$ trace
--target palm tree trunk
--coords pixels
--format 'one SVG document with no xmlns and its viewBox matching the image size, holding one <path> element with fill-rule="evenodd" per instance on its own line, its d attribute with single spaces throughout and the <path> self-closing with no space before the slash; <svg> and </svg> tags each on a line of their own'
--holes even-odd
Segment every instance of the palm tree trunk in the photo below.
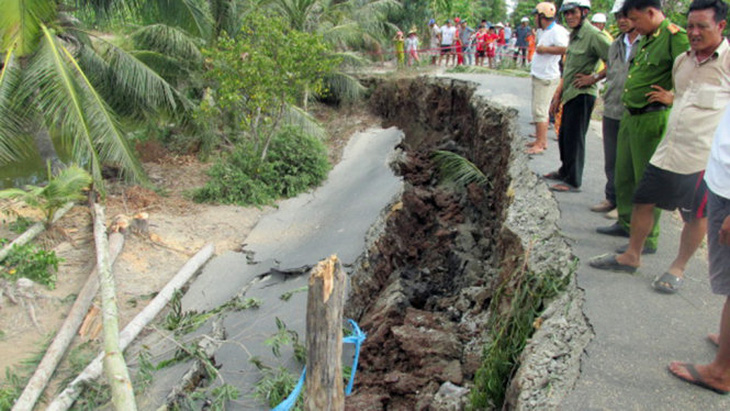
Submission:
<svg viewBox="0 0 730 411">
<path fill-rule="evenodd" d="M 40 157 L 44 164 L 48 164 L 50 161 L 52 174 L 55 175 L 65 167 L 58 154 L 46 126 L 40 125 L 33 133 L 34 141 L 38 149 Z"/>
<path fill-rule="evenodd" d="M 102 316 L 105 354 L 104 361 L 104 369 L 109 383 L 112 389 L 112 402 L 116 410 L 133 411 L 137 409 L 133 390 L 128 370 L 119 343 L 118 313 L 115 284 L 109 259 L 104 212 L 104 207 L 94 202 L 94 233 L 97 255 L 97 266 L 99 274 L 102 305 Z"/>
</svg>

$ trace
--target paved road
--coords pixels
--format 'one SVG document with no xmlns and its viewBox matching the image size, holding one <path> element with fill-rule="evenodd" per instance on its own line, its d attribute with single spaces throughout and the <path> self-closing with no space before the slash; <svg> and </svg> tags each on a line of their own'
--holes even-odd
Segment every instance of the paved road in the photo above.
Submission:
<svg viewBox="0 0 730 411">
<path fill-rule="evenodd" d="M 584 182 L 581 193 L 561 193 L 556 195 L 561 212 L 560 229 L 571 242 L 574 254 L 582 260 L 578 272 L 578 285 L 585 290 L 584 311 L 597 336 L 587 348 L 582 361 L 582 373 L 573 391 L 563 403 L 564 410 L 725 410 L 730 409 L 730 399 L 680 381 L 669 374 L 665 366 L 672 360 L 707 362 L 713 358 L 715 350 L 706 339 L 706 334 L 716 330 L 723 298 L 711 294 L 707 277 L 706 251 L 702 250 L 689 262 L 684 289 L 676 295 L 666 295 L 655 292 L 650 285 L 653 278 L 665 270 L 674 257 L 679 243 L 680 220 L 670 213 L 664 213 L 658 254 L 645 258 L 642 268 L 634 275 L 605 272 L 588 267 L 587 261 L 593 256 L 610 252 L 626 240 L 597 234 L 594 228 L 613 223 L 599 214 L 590 212 L 589 207 L 603 198 L 603 164 L 600 122 L 594 121 L 587 137 L 587 155 Z M 478 83 L 477 93 L 519 111 L 517 131 L 523 139 L 534 130 L 530 125 L 529 79 L 487 75 L 451 74 L 447 76 Z M 532 170 L 541 174 L 557 169 L 559 162 L 557 144 L 551 131 L 548 151 L 530 161 Z"/>
</svg>

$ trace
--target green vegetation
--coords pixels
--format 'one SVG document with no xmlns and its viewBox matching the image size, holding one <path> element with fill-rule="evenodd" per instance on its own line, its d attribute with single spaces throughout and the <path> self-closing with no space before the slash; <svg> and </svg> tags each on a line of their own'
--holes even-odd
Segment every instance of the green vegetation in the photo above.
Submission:
<svg viewBox="0 0 730 411">
<path fill-rule="evenodd" d="M 35 223 L 32 219 L 25 217 L 21 216 L 17 216 L 15 220 L 9 223 L 8 224 L 8 228 L 13 232 L 17 234 L 22 234 Z"/>
<path fill-rule="evenodd" d="M 294 294 L 302 292 L 306 292 L 308 290 L 308 286 L 304 286 L 286 292 L 282 294 L 279 298 L 283 301 L 289 301 Z"/>
<path fill-rule="evenodd" d="M 279 367 L 274 369 L 270 368 L 266 368 L 262 369 L 263 378 L 256 384 L 254 397 L 270 407 L 274 407 L 281 403 L 294 389 L 297 383 L 297 377 L 293 375 L 290 371 L 283 367 Z M 300 395 L 295 405 L 292 410 L 303 410 L 303 396 Z"/>
<path fill-rule="evenodd" d="M 483 350 L 481 367 L 477 370 L 471 395 L 471 404 L 474 409 L 501 408 L 509 379 L 519 365 L 518 359 L 535 328 L 534 324 L 548 301 L 558 295 L 567 286 L 577 267 L 576 262 L 567 275 L 557 272 L 535 273 L 525 269 L 516 271 L 512 277 L 503 280 L 497 289 L 490 305 L 493 309 L 487 327 L 489 331 L 489 340 Z"/>
<path fill-rule="evenodd" d="M 15 279 L 20 277 L 27 278 L 36 282 L 44 285 L 51 289 L 55 288 L 57 278 L 58 264 L 63 260 L 55 255 L 55 251 L 47 251 L 31 243 L 19 246 L 14 245 L 0 267 L 0 276 L 7 279 Z M 1 239 L 0 245 L 7 244 L 7 239 Z"/>
<path fill-rule="evenodd" d="M 230 310 L 240 311 L 247 309 L 260 307 L 261 301 L 254 298 L 248 298 L 242 301 L 235 298 L 225 304 L 219 306 L 212 310 L 200 313 L 194 310 L 188 311 L 183 311 L 181 301 L 183 293 L 177 289 L 170 302 L 171 308 L 164 320 L 163 327 L 168 330 L 173 331 L 177 334 L 186 334 L 196 330 L 210 318 L 222 312 Z"/>
<path fill-rule="evenodd" d="M 330 168 L 327 158 L 326 149 L 322 142 L 306 134 L 300 129 L 286 127 L 273 138 L 268 156 L 263 161 L 249 145 L 241 144 L 230 155 L 216 163 L 209 171 L 211 179 L 204 187 L 195 192 L 194 199 L 201 202 L 206 201 L 230 204 L 253 205 L 267 205 L 281 197 L 290 197 L 316 186 L 325 179 Z"/>
<path fill-rule="evenodd" d="M 48 168 L 48 183 L 44 186 L 39 186 L 27 185 L 25 189 L 11 188 L 0 191 L 0 199 L 9 199 L 20 200 L 29 206 L 40 210 L 44 215 L 44 220 L 46 227 L 50 227 L 56 212 L 68 202 L 81 200 L 85 197 L 81 191 L 85 189 L 91 184 L 92 180 L 89 174 L 79 167 L 74 165 L 67 167 L 54 176 L 51 173 L 51 168 L 49 163 Z"/>
<path fill-rule="evenodd" d="M 37 351 L 27 358 L 21 361 L 19 366 L 13 368 L 7 367 L 5 371 L 5 379 L 0 384 L 0 410 L 10 410 L 20 395 L 30 379 L 31 375 L 41 361 L 50 343 L 52 336 L 46 336 Z"/>
<path fill-rule="evenodd" d="M 277 316 L 275 319 L 278 332 L 264 342 L 266 345 L 271 346 L 273 354 L 277 357 L 281 357 L 281 347 L 291 344 L 294 350 L 294 358 L 301 364 L 306 364 L 306 348 L 299 340 L 299 336 L 297 332 L 293 330 L 287 329 L 286 324 L 280 319 Z"/>
</svg>

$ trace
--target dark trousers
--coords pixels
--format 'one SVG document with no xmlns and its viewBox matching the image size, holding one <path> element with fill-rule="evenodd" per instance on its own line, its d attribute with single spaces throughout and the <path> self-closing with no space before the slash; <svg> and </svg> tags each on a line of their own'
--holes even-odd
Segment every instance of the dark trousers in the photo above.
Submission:
<svg viewBox="0 0 730 411">
<path fill-rule="evenodd" d="M 562 165 L 558 171 L 564 182 L 576 188 L 581 187 L 585 158 L 585 139 L 596 97 L 588 94 L 581 94 L 565 103 L 563 107 L 562 120 L 559 135 L 559 146 L 560 158 Z"/>
<path fill-rule="evenodd" d="M 604 170 L 607 181 L 605 187 L 605 199 L 615 206 L 616 204 L 616 194 L 614 181 L 616 157 L 618 135 L 620 124 L 620 120 L 603 117 L 602 129 L 603 135 L 604 166 Z"/>
</svg>

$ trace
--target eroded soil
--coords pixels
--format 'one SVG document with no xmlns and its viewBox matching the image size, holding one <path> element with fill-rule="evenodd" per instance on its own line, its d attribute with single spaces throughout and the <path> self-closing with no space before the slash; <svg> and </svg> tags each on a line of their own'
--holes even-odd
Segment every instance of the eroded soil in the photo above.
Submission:
<svg viewBox="0 0 730 411">
<path fill-rule="evenodd" d="M 191 201 L 186 193 L 204 184 L 207 178 L 205 172 L 212 163 L 202 163 L 191 155 L 173 155 L 157 144 L 144 147 L 146 155 L 144 167 L 154 184 L 160 189 L 156 192 L 137 186 L 129 186 L 113 183 L 108 187 L 109 193 L 106 202 L 106 216 L 108 221 L 118 214 L 133 215 L 143 211 L 149 214 L 150 236 L 128 235 L 124 248 L 114 267 L 122 327 L 138 313 L 155 293 L 162 288 L 187 260 L 204 245 L 213 242 L 218 255 L 228 250 L 238 250 L 261 216 L 272 209 L 223 205 L 197 204 Z M 95 264 L 94 242 L 91 216 L 87 207 L 79 205 L 73 208 L 57 225 L 58 229 L 50 239 L 41 240 L 65 260 L 59 266 L 57 288 L 53 291 L 37 284 L 33 288 L 33 298 L 28 298 L 26 305 L 14 304 L 4 297 L 0 299 L 0 370 L 19 365 L 20 361 L 39 351 L 43 341 L 48 341 L 61 325 L 73 301 Z M 326 127 L 331 138 L 327 141 L 331 161 L 337 162 L 350 136 L 380 122 L 363 107 L 351 107 L 337 110 L 320 106 L 315 108 L 315 115 Z M 95 345 L 100 339 L 100 318 L 90 318 L 87 332 L 75 344 L 90 340 Z M 18 213 L 38 219 L 37 215 L 30 209 L 17 206 Z M 0 228 L 0 237 L 15 238 L 4 223 Z M 33 324 L 28 306 L 32 303 L 38 327 Z"/>
</svg>

